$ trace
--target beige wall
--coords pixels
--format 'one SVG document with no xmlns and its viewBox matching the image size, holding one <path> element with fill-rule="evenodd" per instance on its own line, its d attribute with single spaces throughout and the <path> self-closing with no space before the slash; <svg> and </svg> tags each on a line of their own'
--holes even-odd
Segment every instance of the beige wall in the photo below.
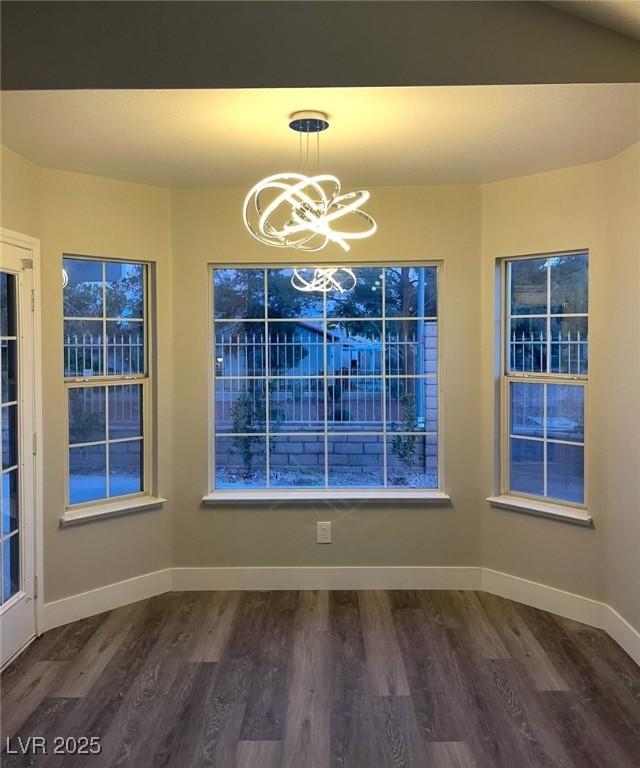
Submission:
<svg viewBox="0 0 640 768">
<path fill-rule="evenodd" d="M 202 506 L 200 499 L 208 491 L 208 264 L 233 262 L 264 263 L 281 255 L 248 238 L 239 219 L 243 190 L 167 190 L 39 168 L 7 150 L 2 155 L 2 226 L 42 238 L 43 318 L 46 597 L 47 601 L 171 565 L 483 565 L 608 602 L 639 627 L 640 523 L 638 436 L 640 429 L 640 315 L 639 146 L 609 161 L 479 187 L 373 188 L 369 208 L 380 224 L 377 236 L 356 246 L 353 255 L 362 261 L 441 260 L 443 264 L 443 450 L 445 487 L 452 497 L 451 506 L 316 503 Z M 591 364 L 588 419 L 588 496 L 596 527 L 591 530 L 489 507 L 483 499 L 493 491 L 494 383 L 494 269 L 496 257 L 588 247 L 591 255 Z M 64 251 L 153 261 L 158 268 L 158 405 L 160 493 L 171 498 L 167 508 L 61 530 L 57 525 L 63 506 L 64 391 L 61 374 L 62 327 L 59 262 Z M 324 548 L 314 544 L 316 520 L 334 521 L 334 544 Z"/>
<path fill-rule="evenodd" d="M 586 468 L 588 505 L 595 522 L 594 530 L 485 507 L 482 520 L 483 565 L 590 597 L 611 600 L 628 617 L 638 616 L 640 529 L 640 499 L 638 495 L 638 422 L 640 415 L 638 298 L 640 291 L 638 276 L 640 253 L 638 247 L 640 166 L 637 145 L 613 160 L 486 185 L 482 189 L 482 254 L 483 348 L 489 353 L 494 339 L 494 279 L 496 258 L 586 248 L 590 254 L 590 368 L 588 392 Z M 484 497 L 494 490 L 493 446 L 495 377 L 490 353 L 484 355 L 482 377 Z"/>
<path fill-rule="evenodd" d="M 605 187 L 608 205 L 608 253 L 609 275 L 607 296 L 608 324 L 609 335 L 606 342 L 608 367 L 614 374 L 607 383 L 607 407 L 603 415 L 606 451 L 606 515 L 604 521 L 607 602 L 635 627 L 640 629 L 640 144 L 606 163 Z"/>
<path fill-rule="evenodd" d="M 173 240 L 175 264 L 175 322 L 176 398 L 175 492 L 181 503 L 174 520 L 174 557 L 177 565 L 473 565 L 479 561 L 479 469 L 476 455 L 480 444 L 479 417 L 473 376 L 467 374 L 480 365 L 478 310 L 480 195 L 473 187 L 442 187 L 426 188 L 374 188 L 368 207 L 380 226 L 375 237 L 357 244 L 352 253 L 357 260 L 381 261 L 430 259 L 443 261 L 443 386 L 446 393 L 444 408 L 444 472 L 446 487 L 453 499 L 451 507 L 414 504 L 329 503 L 201 506 L 200 499 L 207 491 L 208 315 L 208 264 L 236 262 L 268 263 L 283 256 L 251 239 L 241 225 L 242 190 L 193 190 L 172 192 Z M 319 520 L 333 520 L 333 545 L 320 547 L 315 542 L 315 523 Z"/>
<path fill-rule="evenodd" d="M 61 282 L 62 253 L 138 259 L 156 263 L 158 283 L 158 404 L 161 417 L 158 421 L 160 493 L 172 497 L 171 438 L 172 425 L 171 270 L 169 195 L 167 190 L 37 167 L 6 149 L 2 155 L 3 191 L 1 225 L 41 239 L 43 406 L 44 497 L 45 597 L 48 601 L 171 565 L 171 512 L 168 508 L 62 529 L 58 524 L 65 505 L 64 477 L 65 393 L 62 376 L 62 348 L 63 336 Z"/>
</svg>

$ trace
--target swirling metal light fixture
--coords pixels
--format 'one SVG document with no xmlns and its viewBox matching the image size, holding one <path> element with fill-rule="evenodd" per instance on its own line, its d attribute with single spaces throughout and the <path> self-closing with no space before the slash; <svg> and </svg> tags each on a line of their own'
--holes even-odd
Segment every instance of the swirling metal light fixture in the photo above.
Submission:
<svg viewBox="0 0 640 768">
<path fill-rule="evenodd" d="M 243 221 L 250 234 L 263 243 L 280 248 L 291 248 L 307 252 L 319 251 L 332 241 L 346 251 L 350 250 L 349 240 L 362 239 L 371 236 L 378 229 L 374 219 L 359 207 L 369 199 L 369 192 L 363 190 L 342 194 L 340 181 L 334 175 L 324 174 L 308 175 L 293 172 L 275 174 L 262 180 L 252 187 L 244 200 Z M 290 127 L 302 134 L 307 134 L 307 158 L 309 134 L 318 134 L 329 126 L 326 114 L 317 112 L 298 112 L 291 116 Z M 333 277 L 329 275 L 330 269 L 320 268 L 322 280 L 317 275 L 310 282 L 315 288 L 295 286 L 302 290 L 336 290 Z M 344 228 L 349 219 L 355 228 Z M 340 221 L 342 228 L 333 228 Z M 319 163 L 319 144 L 317 140 L 318 158 Z"/>
</svg>

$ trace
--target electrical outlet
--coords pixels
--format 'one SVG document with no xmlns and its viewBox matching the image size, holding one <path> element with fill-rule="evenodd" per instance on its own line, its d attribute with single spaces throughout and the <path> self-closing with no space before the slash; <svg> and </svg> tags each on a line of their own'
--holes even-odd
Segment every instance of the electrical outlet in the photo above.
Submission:
<svg viewBox="0 0 640 768">
<path fill-rule="evenodd" d="M 331 522 L 317 522 L 317 543 L 322 544 L 328 544 L 332 543 Z"/>
</svg>

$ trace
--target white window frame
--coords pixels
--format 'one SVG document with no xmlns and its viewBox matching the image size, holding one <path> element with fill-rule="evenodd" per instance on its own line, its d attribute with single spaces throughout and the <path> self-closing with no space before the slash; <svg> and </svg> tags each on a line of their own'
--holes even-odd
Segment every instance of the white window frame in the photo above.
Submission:
<svg viewBox="0 0 640 768">
<path fill-rule="evenodd" d="M 227 503 L 231 501 L 262 501 L 279 500 L 302 501 L 306 500 L 393 499 L 441 502 L 451 499 L 444 491 L 443 453 L 443 418 L 442 363 L 443 313 L 442 308 L 444 263 L 438 260 L 420 261 L 401 261 L 394 262 L 366 261 L 353 263 L 352 268 L 385 267 L 437 267 L 437 345 L 438 363 L 435 377 L 438 395 L 437 446 L 437 471 L 438 487 L 433 489 L 405 488 L 391 486 L 371 488 L 340 488 L 324 486 L 306 489 L 290 488 L 238 489 L 215 489 L 216 452 L 215 447 L 216 434 L 215 415 L 215 339 L 213 271 L 225 269 L 291 269 L 294 265 L 290 262 L 260 263 L 211 263 L 208 270 L 209 322 L 208 344 L 209 376 L 208 398 L 209 416 L 209 462 L 208 483 L 209 491 L 202 499 L 205 504 Z M 375 433 L 383 435 L 383 442 L 387 443 L 386 398 L 383 385 L 382 408 L 382 419 L 383 429 Z M 386 321 L 395 321 L 403 318 L 385 317 L 384 298 L 382 318 L 363 318 L 369 320 L 381 322 L 383 339 Z M 324 262 L 305 266 L 320 267 L 340 267 L 345 263 Z M 386 381 L 385 354 L 383 344 L 381 380 Z M 328 433 L 326 423 L 321 431 L 326 441 Z M 267 302 L 265 300 L 265 322 L 269 320 Z M 384 461 L 384 476 L 386 481 L 386 451 L 383 451 Z M 325 365 L 322 379 L 328 378 Z M 420 431 L 420 436 L 433 434 Z M 271 379 L 265 375 L 266 383 Z M 267 459 L 267 479 L 269 468 Z M 298 268 L 306 265 L 296 264 Z M 369 434 L 363 430 L 362 435 Z"/>
<path fill-rule="evenodd" d="M 508 264 L 518 261 L 576 255 L 589 255 L 588 249 L 532 254 L 500 259 L 500 383 L 500 429 L 499 436 L 500 446 L 499 473 L 500 495 L 489 497 L 488 501 L 496 505 L 517 510 L 528 511 L 550 517 L 558 516 L 580 524 L 591 524 L 591 518 L 587 513 L 588 507 L 587 448 L 588 442 L 587 427 L 589 374 L 522 372 L 508 370 L 510 331 L 510 283 L 508 277 Z M 584 432 L 582 442 L 571 442 L 547 438 L 546 418 L 544 424 L 544 436 L 537 441 L 544 445 L 544 487 L 547 491 L 546 446 L 548 442 L 581 446 L 583 450 L 584 474 L 582 503 L 561 500 L 545 495 L 528 494 L 510 489 L 510 441 L 511 437 L 510 394 L 511 383 L 525 383 L 537 384 L 559 384 L 582 387 L 584 392 Z M 589 312 L 583 313 L 570 313 L 570 316 L 589 318 Z M 546 414 L 547 389 L 545 385 L 543 407 Z M 551 341 L 547 324 L 547 356 Z M 550 286 L 547 281 L 547 303 L 548 307 Z M 590 307 L 590 278 L 588 288 L 589 297 L 588 310 Z M 544 315 L 548 323 L 551 315 Z"/>
<path fill-rule="evenodd" d="M 156 494 L 156 476 L 154 463 L 155 443 L 154 426 L 152 416 L 154 412 L 153 403 L 155 392 L 155 382 L 153 364 L 155 358 L 152 327 L 153 308 L 152 289 L 155 283 L 152 263 L 130 258 L 64 253 L 62 258 L 103 263 L 103 304 L 106 313 L 105 290 L 105 271 L 107 263 L 121 263 L 143 266 L 143 333 L 145 364 L 145 374 L 103 375 L 80 377 L 64 376 L 65 361 L 63 357 L 63 373 L 65 394 L 65 506 L 61 521 L 64 526 L 87 521 L 93 518 L 107 517 L 124 513 L 143 510 L 161 506 L 166 500 Z M 69 440 L 69 393 L 73 388 L 105 387 L 105 426 L 109 423 L 109 389 L 114 386 L 141 384 L 142 404 L 141 415 L 143 460 L 143 489 L 136 493 L 109 497 L 75 504 L 70 503 L 70 491 L 69 462 L 71 444 Z M 105 445 L 106 490 L 108 494 L 109 484 L 109 444 L 120 442 L 131 442 L 135 439 L 108 440 L 105 432 L 105 440 L 94 441 L 96 445 Z M 111 319 L 105 315 L 99 318 L 63 318 L 74 319 L 101 320 L 105 325 Z M 103 355 L 107 361 L 106 340 Z"/>
</svg>

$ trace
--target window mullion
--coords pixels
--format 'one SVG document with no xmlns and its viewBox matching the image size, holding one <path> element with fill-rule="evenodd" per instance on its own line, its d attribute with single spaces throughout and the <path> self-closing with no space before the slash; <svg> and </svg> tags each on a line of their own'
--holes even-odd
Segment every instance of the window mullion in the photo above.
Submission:
<svg viewBox="0 0 640 768">
<path fill-rule="evenodd" d="M 386 414 L 387 396 L 387 371 L 386 348 L 386 270 L 382 269 L 382 299 L 381 354 L 382 377 L 381 384 L 382 389 L 381 396 L 382 400 L 381 405 L 383 438 L 383 483 L 384 487 L 388 487 L 388 467 L 387 444 L 387 418 Z M 427 441 L 425 437 L 424 449 L 427 453 Z"/>
<path fill-rule="evenodd" d="M 268 274 L 266 269 L 263 270 L 264 290 L 264 316 L 265 330 L 264 334 L 265 342 L 265 393 L 264 391 L 265 402 L 265 484 L 268 489 L 270 486 L 270 460 L 271 444 L 270 421 L 271 387 L 269 349 L 268 322 Z M 248 370 L 248 364 L 245 362 L 245 374 Z M 245 345 L 245 357 L 247 354 L 247 349 Z"/>
<path fill-rule="evenodd" d="M 328 373 L 327 366 L 328 362 L 327 345 L 328 331 L 327 308 L 327 297 L 326 292 L 323 295 L 323 381 L 324 415 L 323 425 L 324 437 L 324 487 L 329 488 L 329 449 L 328 426 Z"/>
</svg>

